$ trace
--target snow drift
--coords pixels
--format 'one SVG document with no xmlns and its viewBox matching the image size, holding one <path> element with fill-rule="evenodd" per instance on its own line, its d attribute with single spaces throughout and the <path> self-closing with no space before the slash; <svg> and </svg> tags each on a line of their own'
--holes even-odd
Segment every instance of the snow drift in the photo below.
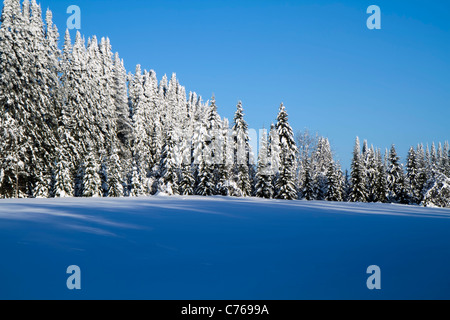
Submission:
<svg viewBox="0 0 450 320">
<path fill-rule="evenodd" d="M 244 199 L 220 197 L 144 197 L 113 199 L 57 199 L 1 200 L 0 205 L 0 299 L 450 299 L 450 210 L 396 205 L 266 200 L 248 198 Z M 66 288 L 67 266 L 76 265 L 81 268 L 81 290 L 70 291 Z M 369 275 L 365 272 L 370 265 L 378 265 L 381 269 L 381 290 L 368 290 L 366 284 Z"/>
</svg>

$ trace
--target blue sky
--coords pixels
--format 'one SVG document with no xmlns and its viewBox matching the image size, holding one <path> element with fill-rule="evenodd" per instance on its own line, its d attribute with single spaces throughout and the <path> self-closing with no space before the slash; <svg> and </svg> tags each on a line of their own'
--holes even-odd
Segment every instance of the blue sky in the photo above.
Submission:
<svg viewBox="0 0 450 320">
<path fill-rule="evenodd" d="M 82 25 L 80 31 L 87 37 L 95 34 L 99 37 L 108 36 L 111 40 L 114 51 L 118 51 L 124 60 L 128 71 L 133 71 L 138 62 L 146 69 L 155 69 L 159 79 L 165 74 L 176 72 L 181 84 L 203 96 L 205 100 L 215 94 L 221 115 L 232 119 L 238 99 L 243 101 L 248 123 L 253 128 L 269 127 L 276 117 L 280 103 L 284 102 L 290 117 L 290 122 L 295 131 L 307 129 L 329 137 L 337 157 L 345 168 L 349 167 L 355 136 L 366 139 L 375 146 L 384 149 L 395 143 L 403 161 L 409 147 L 420 142 L 427 143 L 450 140 L 450 2 L 438 0 L 425 1 L 413 0 L 406 1 L 358 0 L 347 1 L 219 0 L 172 0 L 156 1 L 132 0 L 124 1 L 102 0 L 40 0 L 44 10 L 48 7 L 53 11 L 57 26 L 63 35 L 69 15 L 65 12 L 69 5 L 78 5 L 81 9 Z M 370 30 L 366 27 L 367 7 L 374 4 L 381 8 L 382 30 Z"/>
</svg>

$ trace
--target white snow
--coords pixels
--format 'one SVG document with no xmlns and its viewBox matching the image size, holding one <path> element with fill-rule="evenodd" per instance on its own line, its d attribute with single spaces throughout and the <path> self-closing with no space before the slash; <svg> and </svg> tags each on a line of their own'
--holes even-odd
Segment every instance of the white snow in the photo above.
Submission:
<svg viewBox="0 0 450 320">
<path fill-rule="evenodd" d="M 58 199 L 0 200 L 0 299 L 316 299 L 446 299 L 450 298 L 450 210 L 397 205 L 268 200 L 252 198 L 202 197 L 155 197 L 100 199 L 63 198 Z M 66 288 L 66 268 L 78 264 L 82 273 L 82 290 L 71 291 Z M 366 288 L 367 268 L 371 265 L 381 266 L 382 291 L 371 291 Z"/>
</svg>

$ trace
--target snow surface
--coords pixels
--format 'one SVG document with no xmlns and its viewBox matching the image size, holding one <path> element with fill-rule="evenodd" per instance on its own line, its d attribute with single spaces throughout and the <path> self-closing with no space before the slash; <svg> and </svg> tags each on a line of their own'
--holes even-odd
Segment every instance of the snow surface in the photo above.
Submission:
<svg viewBox="0 0 450 320">
<path fill-rule="evenodd" d="M 228 198 L 220 197 L 145 197 L 116 199 L 58 199 L 0 200 L 0 299 L 254 299 L 450 299 L 450 210 L 381 204 L 361 204 Z M 66 268 L 72 264 L 81 267 L 81 291 L 71 291 L 66 288 Z M 366 288 L 367 269 L 371 264 L 381 267 L 381 291 L 371 291 Z"/>
</svg>

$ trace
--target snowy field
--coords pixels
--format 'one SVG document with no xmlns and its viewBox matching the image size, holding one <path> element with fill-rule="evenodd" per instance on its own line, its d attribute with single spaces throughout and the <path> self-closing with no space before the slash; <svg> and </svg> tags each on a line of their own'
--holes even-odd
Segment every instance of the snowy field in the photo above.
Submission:
<svg viewBox="0 0 450 320">
<path fill-rule="evenodd" d="M 227 198 L 173 197 L 151 197 L 147 198 L 101 199 L 0 200 L 0 299 L 450 299 L 450 210 L 379 204 L 360 204 Z M 66 271 L 71 264 L 81 267 L 81 290 L 67 290 L 66 281 L 69 276 Z M 366 283 L 369 276 L 366 272 L 369 265 L 378 265 L 381 269 L 381 290 L 368 290 Z"/>
</svg>

